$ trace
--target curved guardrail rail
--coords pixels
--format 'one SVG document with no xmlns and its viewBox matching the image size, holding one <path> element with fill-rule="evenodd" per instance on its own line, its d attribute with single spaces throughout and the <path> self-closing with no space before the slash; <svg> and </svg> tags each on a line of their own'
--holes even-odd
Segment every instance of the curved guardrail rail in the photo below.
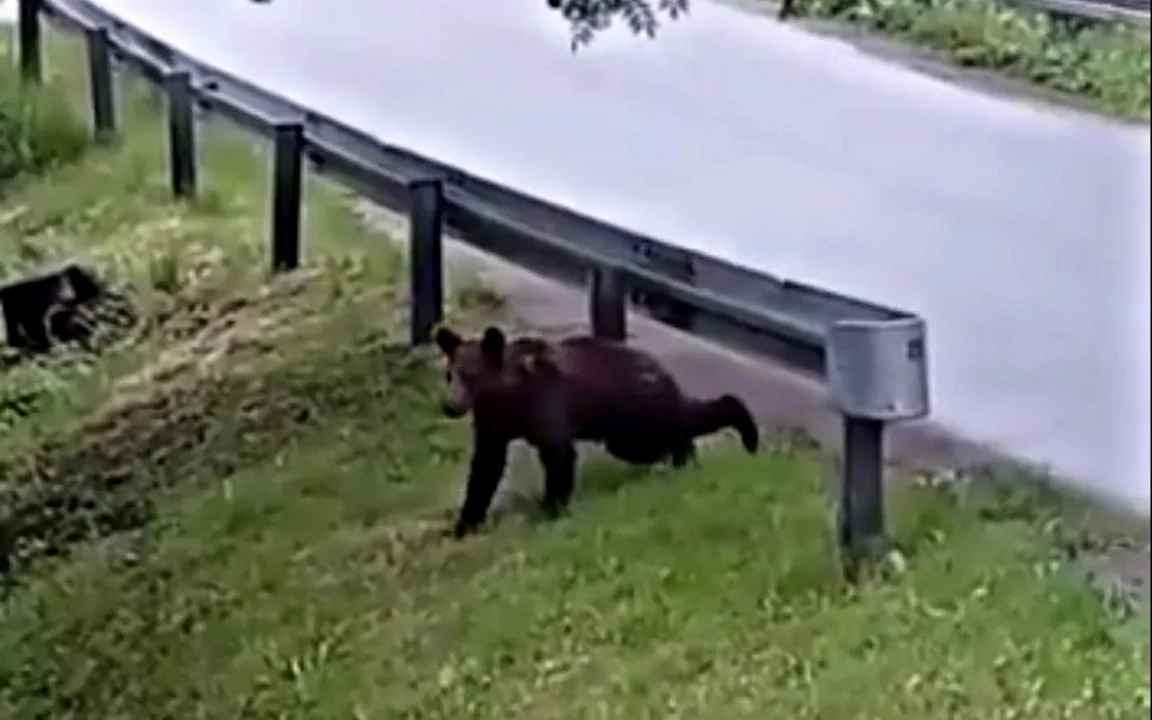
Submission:
<svg viewBox="0 0 1152 720">
<path fill-rule="evenodd" d="M 1148 0 L 1008 0 L 1009 3 L 1028 9 L 1044 11 L 1056 17 L 1068 19 L 1073 18 L 1086 21 L 1107 22 L 1118 22 L 1138 26 L 1148 27 L 1150 20 L 1150 5 Z"/>
<path fill-rule="evenodd" d="M 183 53 L 87 0 L 21 0 L 19 18 L 20 62 L 25 80 L 38 83 L 41 71 L 41 17 L 87 37 L 93 123 L 98 137 L 116 134 L 115 67 L 131 69 L 166 89 L 173 192 L 178 196 L 196 193 L 195 130 L 197 110 L 222 116 L 274 142 L 274 193 L 270 243 L 273 269 L 290 270 L 299 265 L 300 201 L 305 159 L 313 171 L 326 175 L 385 207 L 409 215 L 412 278 L 411 337 L 414 344 L 426 343 L 442 313 L 442 237 L 445 226 L 466 242 L 566 284 L 590 285 L 592 331 L 623 340 L 628 305 L 682 330 L 825 378 L 844 417 L 844 474 L 839 530 L 850 566 L 869 554 L 883 534 L 881 486 L 884 423 L 927 416 L 928 404 L 924 322 L 913 314 L 755 271 L 614 226 L 472 174 L 451 165 L 382 142 L 312 108 L 302 106 Z"/>
</svg>

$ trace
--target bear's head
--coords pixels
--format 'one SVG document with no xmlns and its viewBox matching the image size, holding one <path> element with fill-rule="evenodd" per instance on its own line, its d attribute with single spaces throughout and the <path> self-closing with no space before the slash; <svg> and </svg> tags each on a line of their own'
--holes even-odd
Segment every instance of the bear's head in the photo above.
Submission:
<svg viewBox="0 0 1152 720">
<path fill-rule="evenodd" d="M 512 401 L 523 392 L 531 393 L 540 381 L 547 382 L 554 376 L 555 360 L 550 346 L 544 341 L 534 338 L 521 338 L 510 342 L 499 328 L 490 325 L 478 339 L 465 339 L 450 329 L 440 326 L 433 339 L 447 360 L 446 381 L 446 395 L 443 402 L 443 411 L 448 417 L 459 418 L 472 411 L 478 398 L 499 394 L 504 402 Z"/>
<path fill-rule="evenodd" d="M 472 410 L 476 397 L 499 389 L 504 383 L 504 364 L 507 341 L 502 331 L 495 327 L 488 327 L 479 340 L 465 339 L 450 329 L 441 326 L 435 333 L 435 342 L 448 361 L 446 373 L 446 395 L 443 401 L 443 410 L 446 415 L 453 418 L 462 417 Z"/>
</svg>

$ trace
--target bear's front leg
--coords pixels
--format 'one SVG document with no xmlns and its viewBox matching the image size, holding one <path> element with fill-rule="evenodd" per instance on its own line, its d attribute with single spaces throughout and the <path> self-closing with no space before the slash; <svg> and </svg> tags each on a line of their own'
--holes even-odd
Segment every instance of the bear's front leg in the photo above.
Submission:
<svg viewBox="0 0 1152 720">
<path fill-rule="evenodd" d="M 493 497 L 505 470 L 509 441 L 505 438 L 478 431 L 474 435 L 474 444 L 464 502 L 454 529 L 454 536 L 459 539 L 467 535 L 484 522 Z"/>
<path fill-rule="evenodd" d="M 556 518 L 565 512 L 568 508 L 574 487 L 577 457 L 574 443 L 568 442 L 543 445 L 538 448 L 538 457 L 543 469 L 545 484 L 545 493 L 541 507 L 547 517 Z"/>
</svg>

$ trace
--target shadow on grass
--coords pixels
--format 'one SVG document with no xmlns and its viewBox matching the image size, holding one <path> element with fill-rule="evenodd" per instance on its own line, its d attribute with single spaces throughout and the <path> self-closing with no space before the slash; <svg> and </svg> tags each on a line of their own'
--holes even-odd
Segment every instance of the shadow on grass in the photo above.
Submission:
<svg viewBox="0 0 1152 720">
<path fill-rule="evenodd" d="M 595 443 L 578 443 L 577 481 L 568 517 L 581 512 L 580 507 L 589 503 L 605 502 L 625 491 L 653 484 L 676 484 L 684 477 L 707 472 L 715 460 L 738 452 L 736 438 L 721 434 L 698 443 L 698 454 L 683 469 L 677 470 L 667 462 L 646 466 L 633 465 L 614 458 Z M 489 516 L 488 529 L 493 530 L 505 521 L 522 522 L 534 527 L 546 527 L 555 521 L 546 516 L 541 507 L 544 486 L 542 472 L 533 450 L 524 443 L 517 443 L 510 454 L 509 467 Z M 770 437 L 761 450 L 762 454 L 787 456 L 794 452 L 810 455 L 814 448 L 802 440 L 785 437 L 779 439 Z M 462 474 L 460 480 L 461 494 L 466 483 L 466 474 Z"/>
</svg>

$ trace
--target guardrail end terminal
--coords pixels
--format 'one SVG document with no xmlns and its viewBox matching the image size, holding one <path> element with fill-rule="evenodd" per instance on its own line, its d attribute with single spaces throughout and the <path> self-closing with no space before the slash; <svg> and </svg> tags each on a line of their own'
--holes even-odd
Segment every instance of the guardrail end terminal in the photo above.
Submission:
<svg viewBox="0 0 1152 720">
<path fill-rule="evenodd" d="M 925 325 L 921 318 L 911 316 L 882 320 L 849 319 L 837 322 L 828 328 L 826 343 L 826 376 L 832 403 L 842 413 L 843 431 L 841 494 L 839 515 L 841 549 L 849 579 L 854 578 L 862 565 L 874 559 L 885 543 L 883 474 L 884 466 L 884 435 L 886 423 L 920 418 L 928 415 L 927 368 Z"/>
</svg>

